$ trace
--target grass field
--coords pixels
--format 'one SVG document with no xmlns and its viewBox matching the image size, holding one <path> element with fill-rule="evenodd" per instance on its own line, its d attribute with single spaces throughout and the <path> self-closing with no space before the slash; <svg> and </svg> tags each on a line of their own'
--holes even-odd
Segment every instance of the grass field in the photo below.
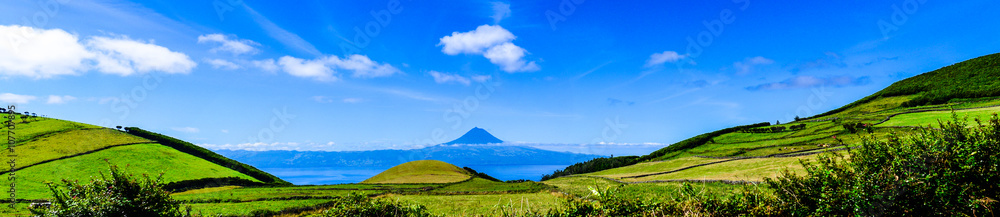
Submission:
<svg viewBox="0 0 1000 217">
<path fill-rule="evenodd" d="M 377 175 L 362 182 L 363 183 L 449 183 L 462 181 L 471 178 L 469 172 L 461 168 L 441 161 L 431 160 L 422 160 L 409 162 L 395 166 Z"/>
<path fill-rule="evenodd" d="M 465 195 L 391 195 L 385 196 L 389 199 L 422 205 L 428 208 L 431 213 L 444 216 L 475 216 L 479 215 L 492 216 L 499 216 L 504 213 L 512 214 L 512 216 L 518 216 L 532 212 L 545 212 L 551 209 L 560 207 L 565 200 L 556 194 L 548 192 L 540 192 L 538 193 L 516 194 Z"/>
<path fill-rule="evenodd" d="M 681 179 L 704 180 L 735 180 L 760 181 L 765 177 L 774 177 L 786 168 L 794 172 L 799 172 L 804 171 L 799 163 L 799 159 L 815 159 L 815 156 L 803 156 L 801 157 L 773 158 L 747 159 L 738 160 L 698 167 L 672 173 L 636 178 L 622 179 L 629 182 L 659 180 L 677 180 Z"/>
<path fill-rule="evenodd" d="M 877 126 L 918 126 L 925 127 L 933 125 L 932 127 L 936 127 L 938 121 L 949 121 L 952 117 L 952 111 L 935 111 L 933 112 L 925 112 L 904 114 L 893 117 L 888 121 Z M 968 124 L 973 125 L 975 124 L 974 119 L 978 117 L 981 119 L 986 120 L 995 113 L 1000 113 L 1000 107 L 992 107 L 990 108 L 985 108 L 953 111 L 961 118 L 968 117 Z"/>
<path fill-rule="evenodd" d="M 133 174 L 148 174 L 154 177 L 162 172 L 164 182 L 216 177 L 237 177 L 249 180 L 256 180 L 246 175 L 158 144 L 140 144 L 134 145 L 117 147 L 81 156 L 56 161 L 22 169 L 17 171 L 18 189 L 18 198 L 29 199 L 39 199 L 50 198 L 51 194 L 44 182 L 58 182 L 63 179 L 86 181 L 108 171 L 108 164 L 105 160 L 121 167 Z M 7 178 L 0 180 L 0 185 L 9 186 Z M 156 156 L 156 160 L 149 160 L 151 156 Z"/>
<path fill-rule="evenodd" d="M 342 184 L 340 185 L 307 186 L 271 187 L 250 187 L 228 186 L 199 189 L 176 193 L 170 195 L 175 199 L 185 201 L 207 201 L 211 200 L 222 201 L 249 201 L 275 199 L 289 198 L 322 197 L 345 196 L 352 192 L 367 194 L 372 194 L 381 193 L 389 191 L 417 191 L 427 187 L 435 187 L 438 185 L 381 185 L 359 184 Z"/>
<path fill-rule="evenodd" d="M 22 123 L 19 118 L 15 123 L 15 137 L 18 144 L 22 144 L 32 139 L 49 133 L 73 130 L 78 129 L 92 129 L 101 128 L 96 126 L 73 122 L 47 118 L 43 118 L 34 121 L 30 121 L 27 123 Z M 9 130 L 5 127 L 0 127 L 0 135 L 4 135 L 6 139 L 6 136 Z M 6 142 L 0 143 L 0 148 L 6 149 L 8 144 Z M 0 120 L 6 120 L 6 116 L 3 116 Z"/>
<path fill-rule="evenodd" d="M 16 146 L 17 162 L 19 168 L 44 161 L 69 156 L 99 149 L 114 145 L 136 143 L 151 143 L 152 141 L 138 137 L 132 136 L 120 131 L 109 129 L 89 129 L 85 130 L 75 130 L 57 133 L 40 138 L 28 143 L 23 144 Z M 8 156 L 9 150 L 3 149 L 0 153 L 4 156 Z M 3 167 L 0 171 L 9 171 L 10 167 Z"/>
<path fill-rule="evenodd" d="M 474 194 L 497 193 L 532 193 L 551 188 L 550 186 L 540 183 L 533 182 L 511 183 L 497 182 L 479 178 L 470 179 L 472 180 L 450 185 L 430 191 L 430 193 L 434 193 L 443 194 L 447 193 L 452 194 Z"/>
<path fill-rule="evenodd" d="M 695 165 L 720 161 L 723 160 L 695 157 L 685 157 L 667 161 L 663 161 L 642 163 L 630 166 L 611 169 L 587 174 L 588 175 L 601 176 L 615 178 L 660 172 L 673 170 Z"/>
<path fill-rule="evenodd" d="M 251 216 L 256 211 L 280 211 L 288 209 L 314 206 L 329 202 L 329 200 L 319 199 L 305 199 L 303 200 L 285 200 L 263 201 L 224 203 L 198 203 L 188 204 L 192 209 L 192 214 L 207 216 L 225 215 L 226 216 Z"/>
</svg>

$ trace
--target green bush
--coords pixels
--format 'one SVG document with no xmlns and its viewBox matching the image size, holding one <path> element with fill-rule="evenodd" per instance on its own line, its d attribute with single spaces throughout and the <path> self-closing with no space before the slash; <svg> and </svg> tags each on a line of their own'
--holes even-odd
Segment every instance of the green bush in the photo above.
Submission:
<svg viewBox="0 0 1000 217">
<path fill-rule="evenodd" d="M 110 165 L 110 177 L 106 177 L 102 173 L 101 178 L 93 180 L 86 184 L 81 184 L 76 181 L 63 180 L 62 186 L 48 183 L 54 198 L 49 207 L 33 208 L 29 211 L 38 216 L 166 216 L 187 216 L 182 212 L 180 202 L 171 199 L 169 193 L 161 188 L 162 184 L 159 176 L 155 179 L 143 174 L 141 178 L 137 178 L 130 174 L 121 172 L 117 166 Z"/>
<path fill-rule="evenodd" d="M 352 193 L 348 196 L 342 197 L 338 197 L 332 201 L 331 208 L 320 214 L 310 216 L 319 217 L 351 217 L 358 216 L 381 217 L 413 217 L 434 216 L 427 212 L 426 207 L 419 205 L 414 205 L 390 201 L 383 199 L 372 199 L 364 195 L 356 193 Z"/>
<path fill-rule="evenodd" d="M 821 156 L 817 163 L 802 162 L 807 173 L 801 176 L 787 172 L 778 178 L 766 180 L 779 199 L 779 206 L 785 208 L 788 213 L 801 216 L 870 216 L 874 215 L 899 216 L 969 216 L 992 215 L 1000 206 L 996 201 L 1000 184 L 1000 119 L 995 114 L 986 124 L 980 122 L 977 127 L 966 128 L 966 120 L 953 116 L 953 121 L 938 123 L 939 129 L 923 129 L 914 135 L 906 137 L 891 135 L 882 141 L 871 137 L 865 139 L 860 147 L 850 152 L 850 161 L 839 155 Z"/>
</svg>

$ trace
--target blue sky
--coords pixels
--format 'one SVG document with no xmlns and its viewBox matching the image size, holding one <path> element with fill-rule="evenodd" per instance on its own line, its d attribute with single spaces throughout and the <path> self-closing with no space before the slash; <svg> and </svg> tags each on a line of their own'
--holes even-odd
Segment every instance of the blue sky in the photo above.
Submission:
<svg viewBox="0 0 1000 217">
<path fill-rule="evenodd" d="M 901 79 L 968 59 L 1000 51 L 1000 19 L 984 10 L 1000 6 L 996 1 L 876 1 L 786 2 L 746 0 L 722 1 L 606 1 L 588 0 L 538 1 L 296 1 L 292 3 L 268 1 L 192 0 L 150 1 L 86 0 L 42 0 L 38 1 L 3 1 L 0 11 L 0 101 L 51 117 L 106 126 L 136 126 L 174 136 L 211 148 L 244 149 L 342 150 L 405 149 L 446 142 L 478 125 L 504 140 L 530 144 L 575 144 L 565 150 L 588 152 L 586 144 L 605 143 L 601 150 L 621 145 L 658 147 L 718 128 L 767 121 L 789 121 L 795 116 L 809 116 L 842 106 Z"/>
</svg>

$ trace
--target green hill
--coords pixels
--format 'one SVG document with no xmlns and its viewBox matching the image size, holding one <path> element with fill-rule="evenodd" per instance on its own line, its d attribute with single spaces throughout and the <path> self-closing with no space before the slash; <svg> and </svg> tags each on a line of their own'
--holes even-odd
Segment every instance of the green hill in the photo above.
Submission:
<svg viewBox="0 0 1000 217">
<path fill-rule="evenodd" d="M 962 117 L 985 119 L 1000 110 L 1000 54 L 992 54 L 958 63 L 896 82 L 884 89 L 850 104 L 814 117 L 780 125 L 772 125 L 765 123 L 733 127 L 696 136 L 643 156 L 625 156 L 613 158 L 601 158 L 577 164 L 543 177 L 543 180 L 567 179 L 603 178 L 622 183 L 700 181 L 725 182 L 759 182 L 765 177 L 775 177 L 785 169 L 795 172 L 804 171 L 798 160 L 815 159 L 814 155 L 829 152 L 842 152 L 859 144 L 861 138 L 870 136 L 883 137 L 890 134 L 906 135 L 918 129 L 950 118 L 952 112 Z M 550 184 L 572 182 L 564 180 L 553 180 Z"/>
<path fill-rule="evenodd" d="M 362 182 L 371 184 L 378 183 L 386 184 L 387 183 L 452 183 L 466 180 L 472 177 L 472 174 L 465 170 L 454 165 L 435 160 L 419 160 L 397 165 Z"/>
<path fill-rule="evenodd" d="M 22 205 L 26 205 L 27 200 L 51 199 L 51 192 L 45 183 L 60 182 L 64 179 L 85 182 L 106 173 L 110 164 L 116 165 L 133 174 L 163 175 L 163 181 L 168 187 L 177 189 L 224 185 L 235 183 L 258 185 L 284 185 L 288 183 L 272 175 L 213 153 L 204 149 L 176 139 L 131 127 L 127 132 L 80 123 L 49 118 L 30 118 L 24 121 L 19 114 L 13 122 L 17 125 L 14 130 L 16 141 L 13 152 L 17 156 L 12 158 L 6 142 L 2 143 L 0 151 L 4 162 L 16 161 L 15 173 L 16 177 L 17 197 Z M 0 185 L 7 187 L 12 184 L 8 177 L 11 169 L 6 165 L 0 169 Z M 0 213 L 24 213 L 25 210 L 8 210 L 5 205 Z M 7 135 L 9 129 L 1 128 L 0 135 Z M 4 201 L 10 201 L 5 196 Z"/>
</svg>

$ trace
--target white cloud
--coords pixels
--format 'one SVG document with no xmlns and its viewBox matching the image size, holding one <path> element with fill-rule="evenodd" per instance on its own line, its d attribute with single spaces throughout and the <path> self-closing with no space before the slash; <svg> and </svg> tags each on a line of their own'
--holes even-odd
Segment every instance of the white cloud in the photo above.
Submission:
<svg viewBox="0 0 1000 217">
<path fill-rule="evenodd" d="M 340 70 L 351 71 L 352 77 L 359 78 L 369 78 L 390 76 L 402 72 L 398 69 L 386 63 L 380 64 L 362 55 L 352 55 L 345 59 L 340 58 L 337 56 L 329 56 L 311 60 L 306 60 L 288 56 L 283 57 L 278 60 L 277 65 L 281 67 L 283 71 L 297 77 L 311 78 L 321 81 L 335 81 L 340 79 L 338 75 Z"/>
<path fill-rule="evenodd" d="M 647 61 L 645 67 L 649 67 L 662 64 L 668 62 L 673 63 L 678 61 L 687 57 L 687 55 L 681 55 L 674 51 L 665 51 L 661 53 L 653 53 Z"/>
<path fill-rule="evenodd" d="M 344 98 L 342 101 L 342 102 L 347 103 L 359 103 L 363 101 L 363 99 L 359 98 Z"/>
<path fill-rule="evenodd" d="M 528 51 L 511 43 L 517 38 L 511 32 L 499 26 L 489 25 L 482 25 L 472 31 L 466 32 L 454 32 L 449 36 L 442 37 L 439 42 L 438 46 L 443 46 L 442 52 L 449 55 L 466 54 L 482 55 L 495 64 L 501 66 L 501 69 L 509 73 L 520 72 L 536 71 L 540 69 L 534 61 L 530 62 L 525 61 L 523 58 Z"/>
<path fill-rule="evenodd" d="M 339 80 L 333 75 L 334 71 L 331 68 L 327 67 L 323 59 L 311 60 L 305 60 L 288 56 L 279 58 L 278 63 L 286 73 L 297 77 L 310 78 L 322 81 L 334 81 Z"/>
<path fill-rule="evenodd" d="M 470 79 L 459 75 L 455 74 L 444 73 L 436 71 L 429 71 L 428 73 L 434 78 L 435 82 L 439 84 L 454 83 L 462 84 L 467 86 L 471 84 Z"/>
<path fill-rule="evenodd" d="M 198 128 L 190 127 L 173 127 L 172 130 L 184 133 L 198 133 L 200 130 Z"/>
<path fill-rule="evenodd" d="M 737 70 L 737 74 L 744 75 L 750 73 L 754 66 L 763 65 L 767 65 L 775 63 L 773 60 L 765 58 L 761 56 L 756 56 L 758 57 L 753 57 L 744 59 L 743 61 L 733 63 L 734 68 Z"/>
<path fill-rule="evenodd" d="M 220 132 L 225 133 L 227 133 L 228 135 L 229 131 L 230 130 L 225 129 L 221 129 L 223 130 L 220 130 Z"/>
<path fill-rule="evenodd" d="M 0 75 L 6 75 L 25 76 L 35 78 L 49 78 L 62 75 L 74 75 L 89 68 L 85 61 L 95 56 L 79 43 L 78 37 L 60 29 L 46 30 L 14 25 L 10 26 L 0 25 Z"/>
<path fill-rule="evenodd" d="M 76 100 L 77 98 L 72 96 L 66 95 L 64 96 L 50 95 L 46 103 L 49 104 L 63 104 L 72 101 Z"/>
<path fill-rule="evenodd" d="M 259 60 L 251 61 L 251 64 L 256 67 L 268 72 L 274 72 L 278 71 L 278 67 L 273 59 L 267 59 L 263 60 Z"/>
<path fill-rule="evenodd" d="M 189 73 L 197 64 L 186 55 L 182 53 L 172 51 L 164 47 L 140 41 L 130 39 L 126 37 L 117 38 L 97 37 L 94 37 L 86 43 L 97 56 L 97 68 L 104 73 L 117 74 L 124 76 L 130 75 L 136 72 L 149 72 L 156 71 L 174 74 L 174 73 L 185 74 Z"/>
<path fill-rule="evenodd" d="M 230 39 L 226 36 L 221 34 L 209 34 L 207 35 L 202 35 L 198 37 L 198 43 L 206 43 L 215 42 L 219 44 L 217 47 L 211 49 L 210 52 L 216 53 L 219 52 L 228 52 L 234 55 L 251 54 L 255 54 L 259 52 L 254 46 L 260 46 L 260 44 L 251 40 L 241 39 L 236 38 Z"/>
<path fill-rule="evenodd" d="M 841 76 L 819 77 L 803 75 L 804 76 L 797 76 L 778 82 L 766 83 L 744 88 L 751 91 L 766 90 L 777 90 L 792 89 L 816 87 L 829 86 L 839 87 L 850 86 L 860 86 L 870 84 L 872 80 L 867 76 L 858 77 L 848 76 Z"/>
<path fill-rule="evenodd" d="M 0 94 L 0 102 L 16 104 L 27 104 L 31 101 L 35 100 L 38 97 L 27 95 L 21 95 L 10 93 L 2 93 L 4 94 Z"/>
<path fill-rule="evenodd" d="M 315 96 L 311 97 L 311 99 L 317 102 L 322 103 L 330 103 L 334 101 L 330 98 L 325 96 Z"/>
<path fill-rule="evenodd" d="M 205 60 L 205 62 L 211 65 L 214 69 L 218 69 L 233 70 L 241 68 L 240 66 L 232 62 L 226 60 L 220 59 L 209 59 Z"/>
<path fill-rule="evenodd" d="M 511 12 L 510 5 L 506 3 L 500 2 L 492 2 L 492 7 L 494 14 L 490 17 L 494 19 L 494 23 L 496 24 L 500 22 L 501 20 L 505 18 L 510 17 Z"/>
</svg>

